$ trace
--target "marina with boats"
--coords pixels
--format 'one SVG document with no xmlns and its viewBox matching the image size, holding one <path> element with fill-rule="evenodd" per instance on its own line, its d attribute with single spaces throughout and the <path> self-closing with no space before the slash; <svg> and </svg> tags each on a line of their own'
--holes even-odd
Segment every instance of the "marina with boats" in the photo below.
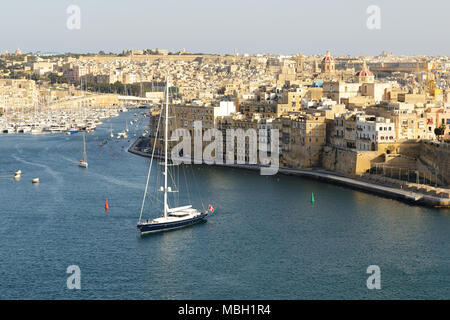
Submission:
<svg viewBox="0 0 450 320">
<path fill-rule="evenodd" d="M 103 120 L 119 116 L 120 108 L 85 108 L 77 110 L 59 110 L 41 111 L 38 113 L 32 113 L 27 115 L 23 115 L 19 112 L 15 112 L 10 114 L 6 114 L 0 118 L 0 134 L 7 134 L 20 133 L 24 134 L 67 133 L 68 135 L 79 132 L 92 132 L 96 130 L 97 126 L 103 125 Z"/>
<path fill-rule="evenodd" d="M 1 108 L 0 117 L 0 134 L 43 134 L 50 133 L 54 134 L 63 133 L 69 135 L 80 132 L 85 132 L 90 133 L 95 131 L 97 127 L 103 125 L 103 122 L 108 119 L 118 117 L 120 113 L 135 109 L 143 110 L 153 107 L 147 103 L 144 98 L 112 95 L 101 95 L 83 94 L 85 95 L 58 100 L 51 102 L 34 103 L 33 105 L 27 105 L 7 104 Z M 146 112 L 143 117 L 147 117 Z M 131 120 L 135 123 L 136 119 Z M 135 113 L 136 117 L 139 115 Z"/>
<path fill-rule="evenodd" d="M 67 130 L 67 126 L 61 125 L 54 125 L 50 126 L 51 129 L 60 128 L 57 130 L 49 130 L 45 128 L 38 133 L 44 136 L 47 132 L 51 136 L 70 136 L 77 133 L 82 133 L 82 157 L 77 162 L 78 167 L 87 169 L 89 165 L 87 158 L 87 148 L 88 142 L 93 142 L 97 143 L 98 147 L 103 147 L 110 142 L 118 142 L 122 141 L 125 143 L 129 142 L 127 133 L 134 137 L 142 137 L 147 135 L 149 131 L 147 119 L 149 115 L 148 111 L 144 110 L 138 110 L 137 106 L 133 105 L 129 105 L 126 107 L 111 109 L 91 109 L 84 111 L 90 114 L 88 124 L 93 123 L 88 128 L 71 126 L 71 129 Z M 5 179 L 13 179 L 18 182 L 22 179 L 23 173 L 21 169 L 17 169 L 14 171 L 7 171 L 0 174 L 0 178 Z M 109 124 L 110 129 L 106 129 L 109 134 L 103 141 L 99 143 L 99 136 L 94 132 L 103 124 L 102 120 Z M 25 130 L 25 132 L 15 130 L 11 130 L 9 135 L 0 131 L 0 137 L 14 137 L 12 136 L 22 137 L 31 136 L 36 133 Z M 121 121 L 124 125 L 124 129 L 120 130 L 117 122 L 112 119 L 118 117 L 122 114 L 128 118 L 125 122 Z M 51 114 L 60 116 L 53 119 L 71 119 L 69 114 L 62 117 L 63 112 Z M 41 180 L 37 177 L 33 177 L 31 180 L 34 185 L 40 184 Z M 113 131 L 113 123 L 115 123 L 115 130 L 120 133 L 116 136 Z M 40 113 L 40 118 L 45 118 L 47 114 Z M 88 139 L 87 134 L 91 134 L 94 136 Z M 132 115 L 131 110 L 137 111 Z M 27 171 L 25 175 L 29 174 Z M 71 138 L 67 137 L 66 140 Z M 100 130 L 102 133 L 104 130 Z M 112 149 L 112 145 L 109 149 Z"/>
</svg>

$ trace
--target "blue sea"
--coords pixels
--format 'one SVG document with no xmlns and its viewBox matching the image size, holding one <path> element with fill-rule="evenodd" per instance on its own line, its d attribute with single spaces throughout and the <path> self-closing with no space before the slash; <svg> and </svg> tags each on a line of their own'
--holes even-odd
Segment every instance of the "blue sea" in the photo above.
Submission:
<svg viewBox="0 0 450 320">
<path fill-rule="evenodd" d="M 450 299 L 450 210 L 418 207 L 354 190 L 298 177 L 282 176 L 260 176 L 258 172 L 207 166 L 183 167 L 179 170 L 194 171 L 199 193 L 190 194 L 195 205 L 212 204 L 216 210 L 205 223 L 179 230 L 141 237 L 136 229 L 150 160 L 128 153 L 127 149 L 142 130 L 131 127 L 129 140 L 116 141 L 109 138 L 110 123 L 116 133 L 125 128 L 125 122 L 134 118 L 132 110 L 108 121 L 94 133 L 86 135 L 89 166 L 88 170 L 77 167 L 82 154 L 82 135 L 0 135 L 0 299 Z M 381 290 L 369 290 L 366 285 L 367 269 L 372 264 L 380 267 Z M 69 275 L 66 271 L 70 265 L 80 266 L 81 274 L 81 290 L 68 290 L 66 283 Z M 19 182 L 9 176 L 19 168 L 24 174 Z M 157 217 L 158 213 L 145 209 L 144 218 Z M 40 185 L 32 185 L 31 179 L 40 177 Z M 104 207 L 106 197 L 109 201 L 110 210 L 106 213 Z M 105 138 L 109 142 L 103 147 L 98 146 Z M 311 203 L 311 193 L 315 195 L 315 204 Z"/>
</svg>

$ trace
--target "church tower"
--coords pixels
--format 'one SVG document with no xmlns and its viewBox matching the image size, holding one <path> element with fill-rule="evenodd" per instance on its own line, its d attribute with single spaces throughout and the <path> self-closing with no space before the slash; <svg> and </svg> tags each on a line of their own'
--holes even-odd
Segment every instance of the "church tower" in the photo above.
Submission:
<svg viewBox="0 0 450 320">
<path fill-rule="evenodd" d="M 296 60 L 296 72 L 299 73 L 304 71 L 304 67 L 305 59 L 302 53 L 299 53 Z"/>
<path fill-rule="evenodd" d="M 367 65 L 365 59 L 361 68 L 361 72 L 360 70 L 356 75 L 358 78 L 358 82 L 361 83 L 374 83 L 375 78 L 372 72 L 370 71 L 368 66 Z"/>
<path fill-rule="evenodd" d="M 329 50 L 328 49 L 326 55 L 323 59 L 321 65 L 321 72 L 324 73 L 334 73 L 335 71 L 335 61 L 333 57 L 331 55 Z"/>
</svg>

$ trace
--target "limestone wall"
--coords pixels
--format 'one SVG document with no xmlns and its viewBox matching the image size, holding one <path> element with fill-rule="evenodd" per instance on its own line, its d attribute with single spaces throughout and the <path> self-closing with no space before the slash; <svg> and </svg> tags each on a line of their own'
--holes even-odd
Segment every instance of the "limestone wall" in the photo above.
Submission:
<svg viewBox="0 0 450 320">
<path fill-rule="evenodd" d="M 401 154 L 409 157 L 416 158 L 417 158 L 420 152 L 420 145 L 415 141 L 405 141 L 403 142 L 383 144 L 382 143 L 378 144 L 378 150 L 380 153 L 395 154 Z"/>
<path fill-rule="evenodd" d="M 416 157 L 412 157 L 406 156 L 402 154 L 386 154 L 385 157 L 385 164 L 390 167 L 407 168 L 412 170 L 416 170 L 417 164 L 417 159 Z"/>
<path fill-rule="evenodd" d="M 321 158 L 323 146 L 311 146 L 307 147 L 300 144 L 292 144 L 290 152 L 282 154 L 282 161 L 285 166 L 292 168 L 299 169 L 315 167 L 321 167 Z"/>
<path fill-rule="evenodd" d="M 352 150 L 341 149 L 333 147 L 326 147 L 323 152 L 322 167 L 327 170 L 335 171 L 339 173 L 351 176 L 365 174 L 375 163 L 381 162 L 385 159 L 376 151 L 368 151 L 360 152 Z"/>
<path fill-rule="evenodd" d="M 420 151 L 419 160 L 421 164 L 425 164 L 430 167 L 430 171 L 434 171 L 434 173 L 437 173 L 441 181 L 449 186 L 450 184 L 450 146 L 447 144 L 432 144 L 428 142 L 421 142 L 420 145 Z"/>
</svg>

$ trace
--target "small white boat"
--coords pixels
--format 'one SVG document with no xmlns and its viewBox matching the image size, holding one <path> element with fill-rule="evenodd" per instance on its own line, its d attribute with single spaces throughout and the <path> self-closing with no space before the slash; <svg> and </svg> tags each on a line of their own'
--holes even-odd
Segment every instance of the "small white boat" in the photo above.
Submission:
<svg viewBox="0 0 450 320">
<path fill-rule="evenodd" d="M 21 178 L 22 172 L 21 170 L 17 170 L 14 175 L 14 179 L 16 180 L 20 180 Z"/>
<path fill-rule="evenodd" d="M 119 132 L 117 136 L 117 139 L 124 138 L 124 139 L 128 138 L 128 136 L 126 132 Z"/>
<path fill-rule="evenodd" d="M 22 127 L 19 127 L 17 130 L 18 133 L 29 133 L 31 132 L 31 128 L 26 126 Z"/>
<path fill-rule="evenodd" d="M 79 167 L 86 168 L 88 168 L 88 162 L 84 160 L 79 160 Z"/>
<path fill-rule="evenodd" d="M 57 125 L 52 125 L 50 128 L 50 132 L 53 134 L 57 134 L 63 132 L 64 130 L 65 129 L 61 126 Z"/>
<path fill-rule="evenodd" d="M 32 181 L 33 184 L 39 184 L 40 183 L 40 179 L 38 178 L 33 178 Z"/>
<path fill-rule="evenodd" d="M 88 168 L 87 156 L 86 149 L 86 143 L 85 134 L 83 134 L 83 157 L 80 161 L 79 159 L 79 167 L 86 168 Z"/>
</svg>

